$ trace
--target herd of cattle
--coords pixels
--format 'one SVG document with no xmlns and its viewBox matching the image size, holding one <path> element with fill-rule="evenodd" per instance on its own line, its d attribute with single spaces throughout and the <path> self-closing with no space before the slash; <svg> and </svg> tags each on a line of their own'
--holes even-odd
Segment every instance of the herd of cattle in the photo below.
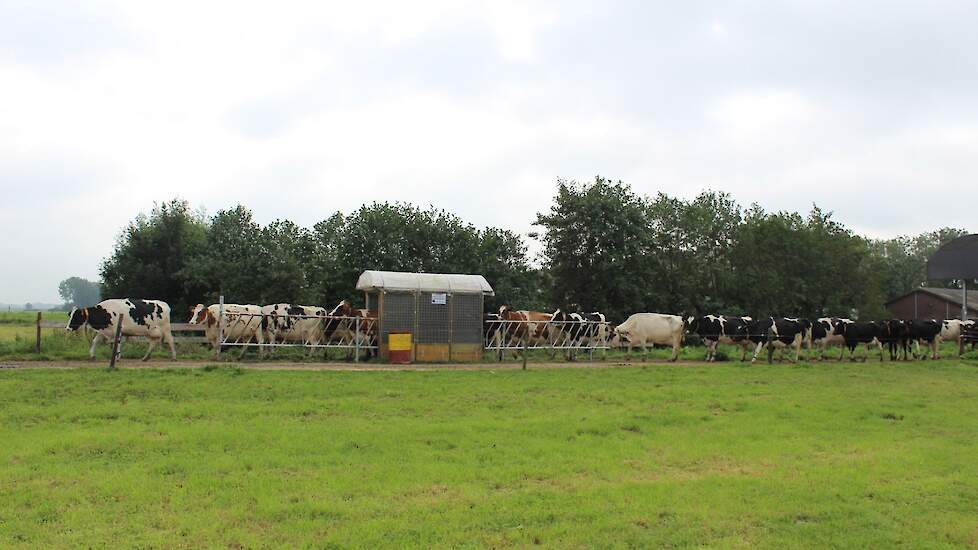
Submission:
<svg viewBox="0 0 978 550">
<path fill-rule="evenodd" d="M 610 325 L 603 314 L 557 311 L 550 313 L 513 309 L 505 305 L 496 313 L 484 317 L 486 347 L 502 350 L 547 347 L 551 349 L 642 348 L 659 345 L 672 347 L 671 360 L 676 360 L 688 335 L 698 336 L 706 346 L 706 361 L 714 361 L 719 343 L 742 347 L 742 362 L 750 351 L 754 362 L 763 350 L 794 350 L 793 362 L 801 358 L 802 348 L 816 351 L 818 359 L 824 359 L 828 346 L 839 346 L 839 361 L 848 349 L 851 360 L 860 345 L 866 346 L 865 361 L 871 348 L 878 348 L 881 361 L 887 346 L 891 360 L 927 357 L 919 350 L 923 344 L 937 360 L 941 341 L 958 341 L 964 328 L 976 328 L 975 321 L 927 320 L 856 321 L 843 318 L 821 318 L 813 321 L 797 318 L 759 318 L 710 315 L 691 317 L 654 313 L 635 313 L 617 326 Z M 371 311 L 354 308 L 344 299 L 330 311 L 322 307 L 279 304 L 262 306 L 233 304 L 195 305 L 190 312 L 190 324 L 202 325 L 207 342 L 217 351 L 224 345 L 257 345 L 261 356 L 269 345 L 303 345 L 312 350 L 330 344 L 369 350 L 377 346 L 377 319 Z M 99 342 L 112 340 L 120 323 L 122 336 L 149 338 L 145 361 L 160 342 L 169 345 L 171 357 L 176 358 L 168 304 L 159 300 L 109 299 L 90 307 L 72 309 L 66 329 L 74 331 L 88 324 L 96 332 L 89 354 L 92 359 Z"/>
<path fill-rule="evenodd" d="M 802 348 L 816 351 L 818 359 L 824 359 L 828 346 L 840 347 L 839 360 L 843 359 L 847 349 L 851 360 L 855 358 L 855 351 L 861 344 L 866 347 L 866 360 L 871 347 L 879 349 L 880 361 L 884 360 L 884 345 L 888 348 L 891 360 L 927 357 L 919 350 L 922 344 L 929 348 L 932 359 L 939 359 L 939 346 L 942 341 L 958 341 L 964 328 L 976 328 L 975 320 L 912 320 L 856 321 L 845 318 L 819 318 L 813 322 L 802 318 L 759 318 L 709 315 L 686 317 L 656 313 L 635 313 L 618 326 L 608 326 L 602 313 L 567 313 L 560 310 L 550 313 L 511 309 L 503 305 L 497 314 L 486 314 L 485 321 L 488 341 L 507 342 L 501 348 L 513 349 L 536 347 L 587 347 L 597 341 L 604 347 L 641 348 L 644 354 L 648 347 L 657 345 L 672 347 L 671 361 L 677 359 L 687 335 L 697 335 L 706 346 L 706 361 L 714 361 L 718 344 L 736 345 L 742 349 L 742 362 L 750 351 L 754 363 L 762 351 L 793 349 L 795 363 L 801 356 Z"/>
<path fill-rule="evenodd" d="M 298 344 L 310 347 L 310 351 L 329 342 L 342 342 L 354 347 L 371 347 L 376 340 L 376 319 L 366 310 L 353 308 L 348 300 L 343 300 L 331 310 L 316 306 L 277 304 L 263 306 L 234 304 L 197 305 L 191 308 L 189 323 L 203 326 L 206 340 L 217 352 L 222 345 L 257 345 L 261 356 L 269 345 Z M 168 344 L 172 358 L 176 358 L 168 304 L 158 300 L 122 299 L 109 299 L 91 307 L 71 309 L 66 329 L 75 331 L 87 324 L 96 332 L 88 355 L 93 359 L 98 343 L 113 341 L 120 320 L 122 337 L 148 337 L 149 347 L 143 360 L 147 360 L 154 348 L 161 342 Z"/>
</svg>

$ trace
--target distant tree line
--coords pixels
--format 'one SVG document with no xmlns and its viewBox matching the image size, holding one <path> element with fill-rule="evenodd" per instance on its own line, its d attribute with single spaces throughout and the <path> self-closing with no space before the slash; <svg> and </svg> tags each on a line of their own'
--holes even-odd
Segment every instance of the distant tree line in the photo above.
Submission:
<svg viewBox="0 0 978 550">
<path fill-rule="evenodd" d="M 604 311 L 615 322 L 636 311 L 802 316 L 853 315 L 864 318 L 884 317 L 883 302 L 926 283 L 926 257 L 944 243 L 966 232 L 948 228 L 912 237 L 876 240 L 858 236 L 815 205 L 807 215 L 790 212 L 768 213 L 756 204 L 745 209 L 725 193 L 707 191 L 688 201 L 660 193 L 654 197 L 639 196 L 626 184 L 599 178 L 587 183 L 558 181 L 552 208 L 535 219 L 543 249 L 539 258 L 530 258 L 522 236 L 503 228 L 478 228 L 443 210 L 400 203 L 372 203 L 348 215 L 337 212 L 308 229 L 283 219 L 261 226 L 242 205 L 207 216 L 193 210 L 186 201 L 172 200 L 136 217 L 119 235 L 114 251 L 101 265 L 101 295 L 165 298 L 177 313 L 199 302 L 214 303 L 221 293 L 231 302 L 261 304 L 283 302 L 330 306 L 345 298 L 363 302 L 354 288 L 359 274 L 366 269 L 423 272 L 478 273 L 485 275 L 497 293 L 487 301 L 487 310 L 506 302 L 516 307 L 549 311 L 557 307 Z"/>
</svg>

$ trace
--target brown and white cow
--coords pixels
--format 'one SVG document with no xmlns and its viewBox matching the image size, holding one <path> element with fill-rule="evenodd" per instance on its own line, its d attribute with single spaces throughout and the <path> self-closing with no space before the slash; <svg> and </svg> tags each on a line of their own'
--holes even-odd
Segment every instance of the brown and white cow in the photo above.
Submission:
<svg viewBox="0 0 978 550">
<path fill-rule="evenodd" d="M 129 299 L 107 299 L 91 307 L 71 309 L 66 330 L 75 331 L 87 324 L 96 331 L 89 353 L 90 359 L 94 359 L 95 350 L 99 342 L 104 341 L 111 342 L 115 337 L 116 327 L 121 323 L 121 335 L 126 337 L 135 336 L 148 337 L 150 346 L 142 360 L 146 361 L 155 347 L 162 342 L 168 343 L 172 359 L 176 358 L 175 348 L 170 326 L 170 307 L 166 302 L 155 300 Z"/>
<path fill-rule="evenodd" d="M 365 309 L 354 309 L 350 301 L 344 299 L 329 312 L 324 323 L 323 338 L 327 341 L 340 342 L 347 345 L 376 346 L 378 341 L 377 334 L 378 325 L 376 312 Z M 374 354 L 372 349 L 367 349 L 367 356 L 371 358 Z M 348 356 L 352 357 L 352 350 Z"/>
<path fill-rule="evenodd" d="M 206 307 L 202 304 L 196 304 L 191 311 L 190 324 L 204 325 L 206 339 L 213 348 L 216 355 L 221 341 L 242 344 L 254 343 L 259 345 L 259 350 L 264 342 L 264 332 L 262 328 L 262 314 L 261 307 L 256 305 L 223 304 L 223 338 L 219 338 L 219 316 L 222 308 L 218 303 Z"/>
<path fill-rule="evenodd" d="M 526 310 L 514 310 L 508 305 L 501 305 L 499 311 L 499 316 L 503 326 L 502 330 L 506 337 L 507 345 L 521 347 L 525 344 L 527 346 L 550 346 L 553 342 L 554 328 L 551 324 L 554 318 L 554 313 L 549 313 Z"/>
</svg>

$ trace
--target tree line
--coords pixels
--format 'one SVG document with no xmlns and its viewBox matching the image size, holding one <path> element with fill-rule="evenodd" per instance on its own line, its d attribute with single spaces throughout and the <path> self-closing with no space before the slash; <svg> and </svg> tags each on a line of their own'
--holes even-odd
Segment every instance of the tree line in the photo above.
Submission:
<svg viewBox="0 0 978 550">
<path fill-rule="evenodd" d="M 552 206 L 533 220 L 539 231 L 528 235 L 543 245 L 539 257 L 531 258 L 524 238 L 508 229 L 477 227 L 444 210 L 401 203 L 372 203 L 348 215 L 337 212 L 308 229 L 285 219 L 261 225 L 244 205 L 206 215 L 179 198 L 157 205 L 148 213 L 139 215 L 121 231 L 111 255 L 101 263 L 101 296 L 157 297 L 169 301 L 177 319 L 194 303 L 215 303 L 220 293 L 233 302 L 262 304 L 284 302 L 330 306 L 344 299 L 363 300 L 354 287 L 359 274 L 366 269 L 420 272 L 483 273 L 497 293 L 485 303 L 489 311 L 506 302 L 520 308 L 550 311 L 557 307 L 604 312 L 615 322 L 636 311 L 802 316 L 844 315 L 865 318 L 885 318 L 884 302 L 926 283 L 926 258 L 942 244 L 967 232 L 947 227 L 916 236 L 877 240 L 861 237 L 815 205 L 805 216 L 795 212 L 768 212 L 756 204 L 743 208 L 727 193 L 707 191 L 688 201 L 662 193 L 652 197 L 639 196 L 626 183 L 599 178 L 589 182 L 558 181 Z"/>
</svg>

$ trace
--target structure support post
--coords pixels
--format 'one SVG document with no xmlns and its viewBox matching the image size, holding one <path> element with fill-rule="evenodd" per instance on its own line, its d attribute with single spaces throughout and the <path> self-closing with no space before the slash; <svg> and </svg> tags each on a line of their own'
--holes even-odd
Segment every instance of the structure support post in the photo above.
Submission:
<svg viewBox="0 0 978 550">
<path fill-rule="evenodd" d="M 968 291 L 967 278 L 962 279 L 962 298 L 961 321 L 967 321 L 968 317 Z M 960 357 L 964 351 L 964 335 L 963 333 L 965 329 L 964 325 L 961 325 L 961 332 L 958 337 L 959 341 L 959 345 L 958 356 Z"/>
<path fill-rule="evenodd" d="M 528 341 L 529 339 L 529 326 L 528 321 L 526 327 L 527 332 L 525 336 L 522 341 L 522 370 L 526 370 L 527 368 Z"/>
<path fill-rule="evenodd" d="M 39 311 L 36 318 L 36 336 L 35 351 L 39 354 L 41 351 L 41 339 L 42 333 L 41 329 L 42 323 L 42 313 Z"/>
<path fill-rule="evenodd" d="M 218 343 L 216 352 L 218 359 L 220 359 L 222 346 L 224 341 L 224 317 L 223 313 L 224 309 L 224 297 L 222 293 L 219 297 L 218 326 L 218 334 L 217 343 Z M 252 319 L 249 319 L 249 324 L 251 323 Z"/>
</svg>

